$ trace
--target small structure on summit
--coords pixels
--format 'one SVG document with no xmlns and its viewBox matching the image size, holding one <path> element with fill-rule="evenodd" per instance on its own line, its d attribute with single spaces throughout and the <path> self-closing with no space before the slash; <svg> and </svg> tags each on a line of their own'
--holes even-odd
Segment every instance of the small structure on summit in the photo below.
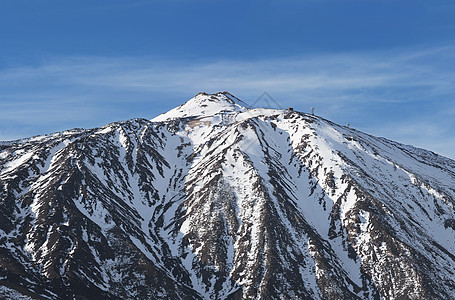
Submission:
<svg viewBox="0 0 455 300">
<path fill-rule="evenodd" d="M 293 110 L 293 108 L 291 107 L 289 107 L 285 110 L 292 112 Z"/>
</svg>

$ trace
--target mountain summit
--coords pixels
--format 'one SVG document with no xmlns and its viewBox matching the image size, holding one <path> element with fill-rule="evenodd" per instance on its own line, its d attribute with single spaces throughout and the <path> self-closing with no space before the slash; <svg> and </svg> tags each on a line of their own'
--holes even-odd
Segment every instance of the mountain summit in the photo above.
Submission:
<svg viewBox="0 0 455 300">
<path fill-rule="evenodd" d="M 137 119 L 109 124 L 101 128 L 73 130 L 0 144 L 0 297 L 14 299 L 390 299 L 455 299 L 455 162 L 431 152 L 373 136 L 335 124 L 320 117 L 293 111 L 251 108 L 228 92 L 213 94 L 202 93 L 180 106 L 151 120 Z"/>
<path fill-rule="evenodd" d="M 208 94 L 203 91 L 185 103 L 168 112 L 155 117 L 155 118 L 151 120 L 157 122 L 172 119 L 179 119 L 193 117 L 202 117 L 213 116 L 221 113 L 238 112 L 244 112 L 249 105 L 227 92 L 221 92 L 214 94 Z"/>
</svg>

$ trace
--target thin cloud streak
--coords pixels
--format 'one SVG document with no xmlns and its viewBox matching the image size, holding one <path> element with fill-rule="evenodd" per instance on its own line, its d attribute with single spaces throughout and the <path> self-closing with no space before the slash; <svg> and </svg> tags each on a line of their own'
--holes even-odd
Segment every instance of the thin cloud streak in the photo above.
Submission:
<svg viewBox="0 0 455 300">
<path fill-rule="evenodd" d="M 238 87 L 242 90 L 257 91 L 266 88 L 272 91 L 296 91 L 317 92 L 322 89 L 340 94 L 352 94 L 352 90 L 381 88 L 400 89 L 416 87 L 425 87 L 428 93 L 439 95 L 449 92 L 453 92 L 454 72 L 440 68 L 435 69 L 431 63 L 412 64 L 412 61 L 436 53 L 441 56 L 438 60 L 443 60 L 444 54 L 455 50 L 446 48 L 442 50 L 427 51 L 417 54 L 404 53 L 380 55 L 324 55 L 299 58 L 289 58 L 249 62 L 239 61 L 224 61 L 213 63 L 162 62 L 158 63 L 153 59 L 143 58 L 136 59 L 124 58 L 83 58 L 63 59 L 32 68 L 20 68 L 0 71 L 1 85 L 7 84 L 33 86 L 39 83 L 60 87 L 67 86 L 77 88 L 83 87 L 112 88 L 116 90 L 140 90 L 146 92 L 157 92 L 168 93 L 177 87 L 184 90 L 192 90 L 196 87 L 216 89 L 222 86 Z"/>
<path fill-rule="evenodd" d="M 450 67 L 455 61 L 455 46 L 445 46 L 440 48 L 414 49 L 368 53 L 323 54 L 250 61 L 233 60 L 217 61 L 165 61 L 151 57 L 132 58 L 126 57 L 71 57 L 45 61 L 40 65 L 0 70 L 0 126 L 7 127 L 16 124 L 31 124 L 58 123 L 64 126 L 64 120 L 83 123 L 80 127 L 93 126 L 93 117 L 111 113 L 107 118 L 97 118 L 101 121 L 128 118 L 148 110 L 150 118 L 181 103 L 200 91 L 214 92 L 226 89 L 246 101 L 254 101 L 263 91 L 267 91 L 285 106 L 308 111 L 313 105 L 323 116 L 340 123 L 348 122 L 362 130 L 369 129 L 372 134 L 382 134 L 391 139 L 418 140 L 413 134 L 389 129 L 383 124 L 392 124 L 399 118 L 401 128 L 425 126 L 429 121 L 419 118 L 418 107 L 424 107 L 427 113 L 438 118 L 434 135 L 442 132 L 454 137 L 455 71 Z M 446 141 L 447 149 L 455 144 L 449 137 Z M 438 150 L 446 154 L 450 151 L 440 146 Z"/>
</svg>

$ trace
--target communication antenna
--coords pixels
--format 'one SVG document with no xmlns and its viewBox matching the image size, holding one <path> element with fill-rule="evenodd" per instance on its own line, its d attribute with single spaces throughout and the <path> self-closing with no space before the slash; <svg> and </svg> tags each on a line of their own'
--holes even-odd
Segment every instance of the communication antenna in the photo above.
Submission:
<svg viewBox="0 0 455 300">
<path fill-rule="evenodd" d="M 313 107 L 311 108 L 312 112 L 312 115 L 314 115 L 314 112 L 315 108 Z"/>
</svg>

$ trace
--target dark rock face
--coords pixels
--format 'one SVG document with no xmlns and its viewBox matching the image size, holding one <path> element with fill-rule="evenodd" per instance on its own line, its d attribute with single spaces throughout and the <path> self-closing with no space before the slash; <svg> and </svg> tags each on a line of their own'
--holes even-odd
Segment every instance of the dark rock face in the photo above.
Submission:
<svg viewBox="0 0 455 300">
<path fill-rule="evenodd" d="M 455 202 L 455 162 L 430 152 L 368 135 L 310 115 L 289 111 L 244 108 L 238 99 L 227 93 L 213 94 L 200 94 L 183 105 L 151 121 L 140 119 L 114 123 L 92 130 L 76 130 L 0 144 L 0 297 L 15 299 L 401 299 L 455 299 Z"/>
</svg>

